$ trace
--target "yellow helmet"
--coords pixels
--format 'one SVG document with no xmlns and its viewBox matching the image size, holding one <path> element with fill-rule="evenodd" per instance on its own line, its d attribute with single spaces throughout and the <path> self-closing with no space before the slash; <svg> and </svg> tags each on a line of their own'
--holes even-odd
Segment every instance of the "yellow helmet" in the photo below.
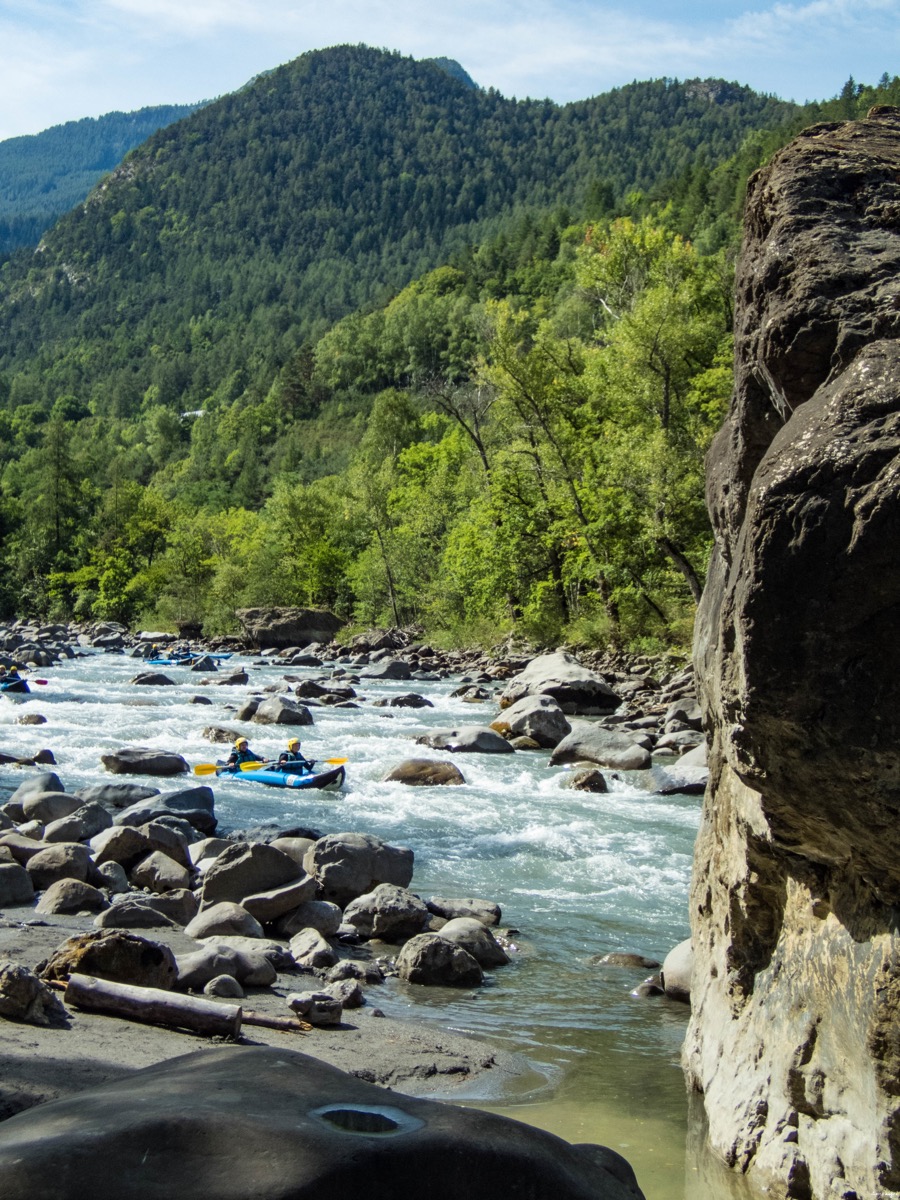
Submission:
<svg viewBox="0 0 900 1200">
<path fill-rule="evenodd" d="M 236 739 L 234 743 L 234 748 L 238 749 L 243 745 L 248 745 L 248 738 L 241 736 Z"/>
<path fill-rule="evenodd" d="M 288 749 L 294 749 L 300 747 L 300 741 L 297 737 L 293 737 L 288 740 L 287 745 Z"/>
</svg>

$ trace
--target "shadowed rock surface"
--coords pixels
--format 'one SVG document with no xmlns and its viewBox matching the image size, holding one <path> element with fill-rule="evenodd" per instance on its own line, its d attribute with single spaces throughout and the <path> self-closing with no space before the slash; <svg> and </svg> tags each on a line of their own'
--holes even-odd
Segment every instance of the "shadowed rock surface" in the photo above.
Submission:
<svg viewBox="0 0 900 1200">
<path fill-rule="evenodd" d="M 643 1200 L 628 1162 L 604 1146 L 572 1146 L 558 1137 L 502 1117 L 389 1092 L 287 1048 L 222 1048 L 184 1056 L 66 1100 L 35 1108 L 0 1124 L 0 1191 L 6 1200 L 139 1200 L 166 1200 L 187 1190 L 208 1200 L 314 1200 L 326 1195 L 333 1200 L 392 1200 L 408 1191 L 403 1181 L 427 1180 L 430 1200 L 495 1200 L 500 1196 L 521 1200 L 547 1195 L 559 1200 Z"/>
<path fill-rule="evenodd" d="M 865 121 L 814 127 L 800 136 L 751 181 L 737 286 L 735 391 L 731 411 L 707 459 L 707 493 L 717 543 L 697 624 L 695 663 L 710 740 L 710 785 L 696 851 L 692 901 L 694 957 L 693 1012 L 683 1055 L 690 1082 L 704 1094 L 712 1144 L 726 1160 L 780 1196 L 884 1198 L 900 1192 L 900 966 L 895 949 L 900 880 L 900 405 L 900 110 L 882 108 Z"/>
</svg>

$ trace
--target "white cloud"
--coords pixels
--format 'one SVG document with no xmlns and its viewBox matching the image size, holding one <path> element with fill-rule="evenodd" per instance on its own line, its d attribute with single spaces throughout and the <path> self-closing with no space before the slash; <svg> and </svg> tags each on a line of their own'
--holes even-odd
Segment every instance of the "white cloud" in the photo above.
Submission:
<svg viewBox="0 0 900 1200">
<path fill-rule="evenodd" d="M 753 7 L 738 0 L 722 0 L 714 6 L 646 0 L 628 7 L 624 0 L 449 0 L 424 12 L 421 0 L 334 0 L 328 5 L 303 0 L 29 0 L 0 0 L 0 127 L 0 135 L 40 129 L 58 121 L 154 103 L 184 102 L 232 91 L 254 75 L 313 48 L 349 42 L 396 49 L 416 57 L 455 57 L 479 83 L 519 97 L 548 95 L 559 101 L 581 98 L 636 79 L 718 75 L 787 97 L 822 98 L 835 93 L 848 75 L 870 82 L 895 68 L 900 45 L 900 0 L 762 0 Z"/>
</svg>

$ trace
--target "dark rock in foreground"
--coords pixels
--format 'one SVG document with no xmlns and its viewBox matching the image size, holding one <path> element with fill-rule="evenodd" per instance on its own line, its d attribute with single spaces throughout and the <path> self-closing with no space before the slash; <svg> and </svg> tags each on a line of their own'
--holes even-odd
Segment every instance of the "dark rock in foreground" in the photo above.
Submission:
<svg viewBox="0 0 900 1200">
<path fill-rule="evenodd" d="M 614 1151 L 598 1146 L 573 1146 L 550 1134 L 506 1118 L 386 1091 L 290 1049 L 258 1048 L 217 1048 L 177 1058 L 69 1099 L 37 1107 L 0 1124 L 0 1194 L 8 1200 L 166 1200 L 190 1190 L 206 1200 L 345 1200 L 390 1200 L 419 1193 L 418 1181 L 427 1180 L 428 1200 L 538 1200 L 643 1200 L 629 1164 Z"/>
</svg>

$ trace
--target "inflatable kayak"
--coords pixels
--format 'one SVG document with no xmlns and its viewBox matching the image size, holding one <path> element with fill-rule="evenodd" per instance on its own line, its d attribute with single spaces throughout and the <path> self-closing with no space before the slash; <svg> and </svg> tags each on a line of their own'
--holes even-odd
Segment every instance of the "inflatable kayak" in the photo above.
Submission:
<svg viewBox="0 0 900 1200">
<path fill-rule="evenodd" d="M 14 693 L 30 693 L 30 688 L 26 680 L 22 679 L 15 679 L 6 681 L 0 680 L 0 691 Z"/>
<path fill-rule="evenodd" d="M 237 780 L 260 783 L 270 786 L 297 789 L 316 789 L 339 790 L 343 784 L 345 777 L 345 768 L 341 765 L 328 770 L 295 773 L 279 769 L 273 766 L 250 771 L 242 771 L 238 769 L 224 767 L 217 770 L 217 774 L 220 778 L 227 777 Z"/>
<path fill-rule="evenodd" d="M 232 657 L 231 653 L 225 654 L 198 654 L 200 653 L 170 658 L 159 658 L 146 660 L 146 665 L 153 666 L 190 666 L 202 658 L 208 658 L 214 661 L 221 661 L 226 660 Z"/>
</svg>

